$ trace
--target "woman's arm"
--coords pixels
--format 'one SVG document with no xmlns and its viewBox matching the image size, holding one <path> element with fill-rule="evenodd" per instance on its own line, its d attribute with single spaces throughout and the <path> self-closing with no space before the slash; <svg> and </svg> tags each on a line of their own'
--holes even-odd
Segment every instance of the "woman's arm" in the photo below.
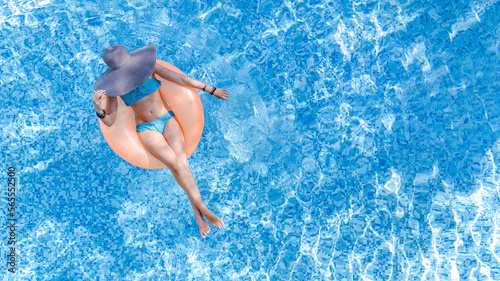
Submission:
<svg viewBox="0 0 500 281">
<path fill-rule="evenodd" d="M 105 90 L 99 90 L 94 93 L 93 100 L 95 108 L 97 114 L 101 120 L 106 126 L 110 126 L 114 124 L 116 118 L 117 110 L 118 105 L 116 97 L 109 97 L 105 95 Z M 106 98 L 106 108 L 104 111 L 101 106 L 101 101 Z"/>
<path fill-rule="evenodd" d="M 180 74 L 165 67 L 157 63 L 155 66 L 154 72 L 160 76 L 165 79 L 183 86 L 188 86 L 192 87 L 208 92 L 212 94 L 218 98 L 228 100 L 228 94 L 227 90 L 213 87 L 191 78 L 185 75 Z"/>
</svg>

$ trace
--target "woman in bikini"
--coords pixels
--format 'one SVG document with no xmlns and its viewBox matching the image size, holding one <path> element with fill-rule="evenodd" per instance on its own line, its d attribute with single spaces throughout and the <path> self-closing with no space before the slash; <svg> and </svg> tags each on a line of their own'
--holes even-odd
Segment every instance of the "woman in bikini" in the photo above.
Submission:
<svg viewBox="0 0 500 281">
<path fill-rule="evenodd" d="M 114 123 L 118 109 L 117 97 L 120 96 L 126 105 L 131 107 L 135 113 L 136 129 L 143 144 L 148 151 L 170 169 L 176 180 L 186 193 L 192 205 L 202 238 L 210 232 L 210 228 L 204 219 L 204 217 L 216 228 L 223 227 L 224 221 L 210 211 L 203 202 L 198 187 L 187 163 L 186 151 L 183 133 L 178 122 L 169 108 L 164 105 L 159 91 L 160 81 L 154 78 L 155 74 L 165 79 L 183 86 L 194 87 L 210 93 L 220 99 L 228 100 L 228 94 L 227 90 L 206 85 L 196 80 L 170 70 L 156 63 L 156 48 L 152 43 L 142 48 L 129 53 L 122 45 L 115 45 L 108 48 L 104 51 L 103 59 L 108 66 L 107 71 L 101 75 L 94 85 L 95 92 L 93 98 L 96 113 L 105 125 L 110 126 Z M 103 99 L 107 99 L 105 110 L 100 106 Z"/>
</svg>

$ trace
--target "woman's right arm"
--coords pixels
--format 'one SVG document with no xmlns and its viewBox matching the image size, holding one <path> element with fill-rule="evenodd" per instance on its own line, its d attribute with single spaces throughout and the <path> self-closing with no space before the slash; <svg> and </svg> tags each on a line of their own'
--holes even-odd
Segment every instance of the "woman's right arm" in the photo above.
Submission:
<svg viewBox="0 0 500 281">
<path fill-rule="evenodd" d="M 116 97 L 110 97 L 105 95 L 105 90 L 97 90 L 93 96 L 93 100 L 96 112 L 98 115 L 100 119 L 106 126 L 110 126 L 114 124 L 116 118 L 117 110 L 118 105 Z M 104 99 L 106 99 L 106 109 L 104 110 L 102 109 L 101 102 Z"/>
</svg>

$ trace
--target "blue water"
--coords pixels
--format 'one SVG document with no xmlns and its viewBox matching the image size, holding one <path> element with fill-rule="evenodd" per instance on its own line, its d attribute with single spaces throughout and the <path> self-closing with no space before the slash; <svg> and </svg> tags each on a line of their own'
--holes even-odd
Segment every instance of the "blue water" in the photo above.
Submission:
<svg viewBox="0 0 500 281">
<path fill-rule="evenodd" d="M 7 167 L 15 166 L 18 179 L 17 274 L 7 272 L 7 228 L 0 230 L 2 280 L 500 280 L 500 173 L 497 166 L 500 161 L 500 0 L 461 1 L 326 1 L 228 1 L 36 1 L 0 1 L 0 63 L 2 190 L 6 194 Z M 200 92 L 205 111 L 205 126 L 201 142 L 189 162 L 207 206 L 224 219 L 226 225 L 201 240 L 189 201 L 168 170 L 143 170 L 120 159 L 102 138 L 92 104 L 93 83 L 106 68 L 101 58 L 104 48 L 117 43 L 132 51 L 149 43 L 156 44 L 159 58 L 172 63 L 195 79 L 230 90 L 230 101 L 222 101 Z M 6 219 L 7 198 L 3 195 L 1 210 Z"/>
</svg>

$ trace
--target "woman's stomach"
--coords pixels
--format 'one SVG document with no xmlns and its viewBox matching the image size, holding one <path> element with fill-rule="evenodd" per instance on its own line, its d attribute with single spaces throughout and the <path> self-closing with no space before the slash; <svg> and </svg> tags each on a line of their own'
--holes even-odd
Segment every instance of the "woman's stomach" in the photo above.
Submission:
<svg viewBox="0 0 500 281">
<path fill-rule="evenodd" d="M 168 105 L 160 95 L 159 91 L 155 91 L 137 102 L 131 106 L 135 114 L 135 123 L 140 124 L 152 121 L 160 117 L 166 113 L 171 110 Z"/>
</svg>

